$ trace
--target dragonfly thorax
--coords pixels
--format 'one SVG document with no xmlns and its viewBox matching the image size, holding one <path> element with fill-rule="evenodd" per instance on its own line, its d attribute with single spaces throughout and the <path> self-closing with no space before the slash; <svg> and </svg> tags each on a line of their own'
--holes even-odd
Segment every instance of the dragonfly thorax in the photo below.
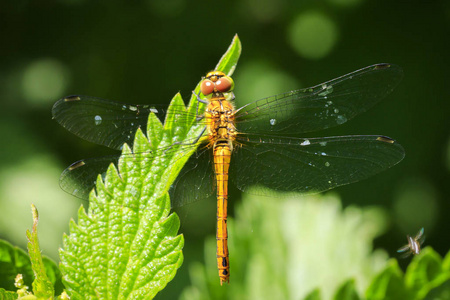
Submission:
<svg viewBox="0 0 450 300">
<path fill-rule="evenodd" d="M 210 141 L 210 145 L 216 145 L 220 140 L 221 145 L 224 141 L 229 144 L 231 149 L 237 134 L 235 124 L 235 110 L 233 104 L 229 101 L 228 101 L 223 97 L 213 97 L 207 107 L 205 111 L 206 122 L 207 126 L 208 134 Z"/>
</svg>

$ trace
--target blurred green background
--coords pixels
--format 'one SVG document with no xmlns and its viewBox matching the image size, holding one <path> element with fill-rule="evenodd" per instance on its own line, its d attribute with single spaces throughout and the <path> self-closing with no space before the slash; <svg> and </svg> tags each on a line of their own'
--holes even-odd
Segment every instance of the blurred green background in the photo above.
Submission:
<svg viewBox="0 0 450 300">
<path fill-rule="evenodd" d="M 51 107 L 58 98 L 72 94 L 84 94 L 127 103 L 167 103 L 179 90 L 186 100 L 202 75 L 213 68 L 230 43 L 234 34 L 238 33 L 243 45 L 243 53 L 234 75 L 237 99 L 252 100 L 294 89 L 311 86 L 375 63 L 388 62 L 400 65 L 404 70 L 404 79 L 391 95 L 368 112 L 337 128 L 319 132 L 317 136 L 357 134 L 380 134 L 392 137 L 404 146 L 407 156 L 399 165 L 367 180 L 336 189 L 345 206 L 351 205 L 384 207 L 389 215 L 389 225 L 385 235 L 375 240 L 375 247 L 384 248 L 393 257 L 397 248 L 406 242 L 405 233 L 413 234 L 425 226 L 426 242 L 443 256 L 450 248 L 449 195 L 450 143 L 449 101 L 450 1 L 326 0 L 322 1 L 248 0 L 219 2 L 178 0 L 112 1 L 101 3 L 82 0 L 38 1 L 16 0 L 0 2 L 1 45 L 0 50 L 0 138 L 0 237 L 22 247 L 26 246 L 25 229 L 31 227 L 30 202 L 36 203 L 40 214 L 40 236 L 43 253 L 58 261 L 57 248 L 62 245 L 62 232 L 68 232 L 68 220 L 75 217 L 81 201 L 64 193 L 58 186 L 59 173 L 67 166 L 78 159 L 111 154 L 112 150 L 90 144 L 72 135 L 51 119 Z M 174 282 L 167 287 L 176 295 L 188 282 L 188 266 L 193 261 L 203 261 L 204 239 L 215 233 L 215 201 L 202 201 L 183 212 L 181 231 L 186 237 L 185 262 Z M 230 211 L 240 200 L 240 194 L 232 189 Z"/>
</svg>

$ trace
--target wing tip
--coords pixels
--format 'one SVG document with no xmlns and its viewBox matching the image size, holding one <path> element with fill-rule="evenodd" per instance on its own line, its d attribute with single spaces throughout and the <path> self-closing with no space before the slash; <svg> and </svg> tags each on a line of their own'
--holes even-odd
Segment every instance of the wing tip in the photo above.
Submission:
<svg viewBox="0 0 450 300">
<path fill-rule="evenodd" d="M 80 160 L 72 164 L 68 167 L 68 170 L 71 171 L 80 167 L 84 166 L 85 164 L 86 163 L 82 160 Z"/>
<path fill-rule="evenodd" d="M 387 143 L 392 144 L 396 143 L 397 142 L 393 139 L 389 137 L 385 136 L 379 136 L 375 139 L 378 141 Z"/>
<path fill-rule="evenodd" d="M 61 111 L 59 110 L 64 108 L 64 106 L 61 108 L 60 106 L 65 104 L 63 103 L 65 103 L 77 101 L 81 101 L 81 97 L 78 95 L 70 95 L 63 98 L 62 98 L 55 102 L 52 108 L 52 115 L 53 119 L 58 119 L 58 116 L 60 112 Z"/>
<path fill-rule="evenodd" d="M 373 71 L 374 70 L 381 70 L 390 69 L 395 72 L 395 71 L 399 73 L 402 78 L 403 74 L 403 69 L 399 66 L 395 64 L 389 63 L 379 63 L 372 66 Z"/>
<path fill-rule="evenodd" d="M 79 101 L 81 100 L 80 96 L 76 95 L 70 95 L 62 99 L 64 102 Z"/>
<path fill-rule="evenodd" d="M 386 69 L 391 67 L 391 64 L 387 63 L 382 63 L 374 65 L 374 68 L 372 69 Z"/>
</svg>

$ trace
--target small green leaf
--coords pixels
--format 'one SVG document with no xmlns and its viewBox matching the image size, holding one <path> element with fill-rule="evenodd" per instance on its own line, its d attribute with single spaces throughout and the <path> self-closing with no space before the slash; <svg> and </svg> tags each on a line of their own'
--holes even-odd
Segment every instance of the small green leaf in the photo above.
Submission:
<svg viewBox="0 0 450 300">
<path fill-rule="evenodd" d="M 317 289 L 319 288 L 315 289 L 304 298 L 304 300 L 320 300 L 322 299 L 321 294 L 319 289 Z"/>
<path fill-rule="evenodd" d="M 450 273 L 450 250 L 446 255 L 443 261 L 442 265 L 442 269 L 446 271 L 449 271 Z"/>
<path fill-rule="evenodd" d="M 445 277 L 447 278 L 442 277 L 443 280 L 435 287 L 431 288 L 424 298 L 422 299 L 429 300 L 446 300 L 450 299 L 450 275 L 446 273 Z"/>
<path fill-rule="evenodd" d="M 0 279 L 1 287 L 7 290 L 15 290 L 14 282 L 17 274 L 22 274 L 24 281 L 27 286 L 31 286 L 33 279 L 33 273 L 30 260 L 26 252 L 19 248 L 13 246 L 9 243 L 3 240 L 0 240 Z"/>
<path fill-rule="evenodd" d="M 407 290 L 403 281 L 403 274 L 398 265 L 397 261 L 394 259 L 389 262 L 388 267 L 379 274 L 375 278 L 369 287 L 366 292 L 366 299 L 370 300 L 371 299 L 377 300 L 382 299 L 402 300 L 403 299 L 407 300 L 412 299 L 409 294 Z"/>
<path fill-rule="evenodd" d="M 426 294 L 430 287 L 427 285 L 442 274 L 442 259 L 439 254 L 432 250 L 431 247 L 427 247 L 422 250 L 420 255 L 414 257 L 407 269 L 405 276 L 405 282 L 408 288 L 414 291 L 419 294 Z"/>
<path fill-rule="evenodd" d="M 216 66 L 215 70 L 219 70 L 225 73 L 230 77 L 233 73 L 235 69 L 240 56 L 242 50 L 242 46 L 240 41 L 238 35 L 236 34 L 233 39 L 232 43 L 231 44 Z"/>
<path fill-rule="evenodd" d="M 360 298 L 357 292 L 355 287 L 355 283 L 354 279 L 350 279 L 341 286 L 337 291 L 335 296 L 334 297 L 335 300 L 359 300 Z"/>
<path fill-rule="evenodd" d="M 16 292 L 8 291 L 2 288 L 0 288 L 0 299 L 3 300 L 14 300 L 18 299 L 18 296 Z"/>
<path fill-rule="evenodd" d="M 184 104 L 183 99 L 177 93 L 168 108 L 164 125 L 152 114 L 150 114 L 146 133 L 151 139 L 151 144 L 141 130 L 137 130 L 132 151 L 125 143 L 117 168 L 112 164 L 108 169 L 104 178 L 98 176 L 96 188 L 90 195 L 90 204 L 87 214 L 83 208 L 79 209 L 78 224 L 70 222 L 70 236 L 64 236 L 64 248 L 60 252 L 62 273 L 67 290 L 73 299 L 151 299 L 172 279 L 183 261 L 182 249 L 184 242 L 183 235 L 178 235 L 179 221 L 177 214 L 170 214 L 170 201 L 168 192 L 179 172 L 191 154 L 195 151 L 195 147 L 181 147 L 184 140 L 197 138 L 204 130 L 198 123 L 194 113 L 191 118 L 178 123 L 177 113 Z M 224 70 L 233 71 L 240 53 L 240 42 L 236 37 L 219 65 Z M 193 112 L 202 110 L 194 95 L 186 109 Z M 158 149 L 170 147 L 170 151 L 158 151 L 159 156 L 153 154 Z M 200 82 L 195 90 L 198 92 Z"/>
<path fill-rule="evenodd" d="M 0 240 L 0 279 L 1 287 L 7 290 L 15 290 L 14 282 L 17 274 L 22 274 L 24 284 L 31 287 L 34 277 L 30 259 L 26 252 L 19 248 L 13 246 L 6 241 Z M 63 290 L 63 286 L 61 280 L 61 275 L 58 267 L 54 261 L 44 256 L 43 261 L 47 275 L 54 286 L 57 294 L 61 293 Z"/>
<path fill-rule="evenodd" d="M 53 260 L 45 256 L 43 256 L 43 261 L 45 268 L 45 273 L 47 274 L 48 278 L 53 285 L 55 292 L 56 295 L 63 293 L 64 287 L 62 283 L 62 276 L 58 266 Z"/>
<path fill-rule="evenodd" d="M 374 253 L 372 249 L 372 241 L 381 231 L 385 220 L 381 211 L 371 208 L 350 207 L 343 209 L 338 197 L 332 194 L 309 196 L 297 196 L 293 194 L 277 194 L 273 192 L 273 197 L 264 197 L 245 194 L 241 202 L 235 206 L 235 218 L 230 217 L 227 222 L 229 236 L 228 241 L 230 256 L 230 285 L 225 289 L 220 286 L 217 276 L 216 253 L 216 238 L 211 237 L 205 246 L 205 266 L 190 266 L 190 272 L 192 285 L 182 294 L 182 299 L 302 299 L 314 289 L 319 289 L 322 299 L 332 299 L 338 289 L 351 278 L 355 278 L 355 285 L 363 292 L 373 277 L 386 266 L 387 254 L 379 250 Z"/>
<path fill-rule="evenodd" d="M 439 254 L 434 251 L 431 247 L 427 247 L 422 250 L 420 254 L 413 259 L 406 272 L 405 279 L 407 286 L 417 294 L 418 299 L 422 299 L 426 296 L 429 297 L 430 293 L 436 295 L 445 291 L 445 287 L 449 285 L 450 272 L 444 268 L 444 264 Z"/>
<path fill-rule="evenodd" d="M 33 224 L 32 231 L 27 230 L 26 235 L 27 233 L 28 242 L 27 246 L 31 262 L 32 268 L 35 278 L 33 282 L 33 292 L 36 297 L 40 298 L 44 298 L 48 299 L 54 296 L 54 290 L 52 282 L 49 279 L 46 273 L 46 269 L 43 261 L 39 244 L 37 231 L 38 217 L 38 212 L 35 206 L 32 203 Z"/>
</svg>

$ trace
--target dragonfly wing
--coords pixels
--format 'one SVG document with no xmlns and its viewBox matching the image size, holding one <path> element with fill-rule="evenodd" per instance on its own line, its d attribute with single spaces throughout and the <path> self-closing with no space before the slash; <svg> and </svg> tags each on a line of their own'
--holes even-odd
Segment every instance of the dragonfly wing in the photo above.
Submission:
<svg viewBox="0 0 450 300">
<path fill-rule="evenodd" d="M 140 127 L 145 134 L 149 115 L 152 111 L 162 122 L 167 116 L 167 105 L 137 105 L 120 103 L 88 96 L 77 95 L 67 97 L 59 100 L 55 103 L 52 109 L 53 118 L 65 128 L 74 134 L 88 141 L 115 149 L 120 150 L 124 143 L 132 145 L 136 131 Z M 177 120 L 179 121 L 188 115 L 184 106 L 172 106 L 171 111 L 177 115 Z"/>
<path fill-rule="evenodd" d="M 297 138 L 265 137 L 247 135 L 238 137 L 238 142 L 243 144 L 242 148 L 237 146 L 231 160 L 230 177 L 242 191 L 246 191 L 250 186 L 259 186 L 262 194 L 266 193 L 267 189 L 282 191 L 291 191 L 305 193 L 317 193 L 364 179 L 380 172 L 394 165 L 403 159 L 404 153 L 403 147 L 390 138 L 378 136 L 345 136 L 303 139 Z"/>
<path fill-rule="evenodd" d="M 421 246 L 422 246 L 426 239 L 426 236 L 425 235 L 421 236 L 418 240 L 417 238 L 417 243 Z"/>
<path fill-rule="evenodd" d="M 133 174 L 135 176 L 144 170 L 148 170 L 153 161 L 170 160 L 169 164 L 166 169 L 171 168 L 171 165 L 191 154 L 195 144 L 187 144 L 185 145 L 178 145 L 176 149 L 171 147 L 160 148 L 153 152 L 137 153 L 130 153 L 119 155 L 115 155 L 81 160 L 74 163 L 63 171 L 60 178 L 60 186 L 66 192 L 81 199 L 88 200 L 90 192 L 95 188 L 99 173 L 103 179 L 109 166 L 112 162 L 117 167 L 119 163 L 119 159 L 124 159 L 136 161 L 142 161 L 138 164 L 124 165 L 119 174 L 124 179 Z M 212 194 L 214 186 L 210 182 L 214 178 L 212 172 L 213 169 L 209 158 L 210 152 L 205 149 L 196 152 L 189 158 L 186 164 L 182 167 L 180 172 L 169 189 L 172 207 L 179 207 L 207 197 Z M 137 166 L 141 169 L 127 169 L 127 166 Z M 132 189 L 140 191 L 139 187 L 135 185 Z M 176 159 L 172 156 L 177 155 Z"/>
<path fill-rule="evenodd" d="M 399 258 L 403 259 L 406 258 L 410 257 L 413 253 L 410 248 L 408 252 L 407 250 L 405 253 L 400 254 Z"/>
<path fill-rule="evenodd" d="M 420 239 L 424 238 L 424 228 L 421 228 L 417 233 L 414 239 L 417 240 L 422 240 Z"/>
<path fill-rule="evenodd" d="M 170 199 L 171 197 L 172 208 L 179 207 L 192 203 L 199 200 L 207 198 L 213 194 L 215 186 L 213 180 L 214 178 L 212 161 L 212 152 L 208 149 L 201 149 L 192 155 L 180 172 L 177 178 L 169 190 Z"/>
<path fill-rule="evenodd" d="M 60 176 L 60 186 L 65 192 L 87 201 L 90 193 L 95 186 L 99 173 L 104 178 L 107 169 L 110 164 L 113 163 L 117 166 L 120 155 L 108 156 L 81 160 L 74 163 L 65 169 Z"/>
<path fill-rule="evenodd" d="M 400 253 L 404 252 L 409 251 L 411 250 L 409 244 L 407 244 L 403 246 L 396 251 L 399 253 Z"/>
<path fill-rule="evenodd" d="M 400 81 L 403 73 L 400 67 L 390 64 L 377 64 L 359 70 L 313 87 L 294 91 L 258 100 L 244 106 L 236 112 L 236 121 L 238 125 L 238 130 L 245 133 L 263 133 L 292 134 L 316 131 L 343 124 L 357 115 L 367 110 L 391 92 Z"/>
</svg>

